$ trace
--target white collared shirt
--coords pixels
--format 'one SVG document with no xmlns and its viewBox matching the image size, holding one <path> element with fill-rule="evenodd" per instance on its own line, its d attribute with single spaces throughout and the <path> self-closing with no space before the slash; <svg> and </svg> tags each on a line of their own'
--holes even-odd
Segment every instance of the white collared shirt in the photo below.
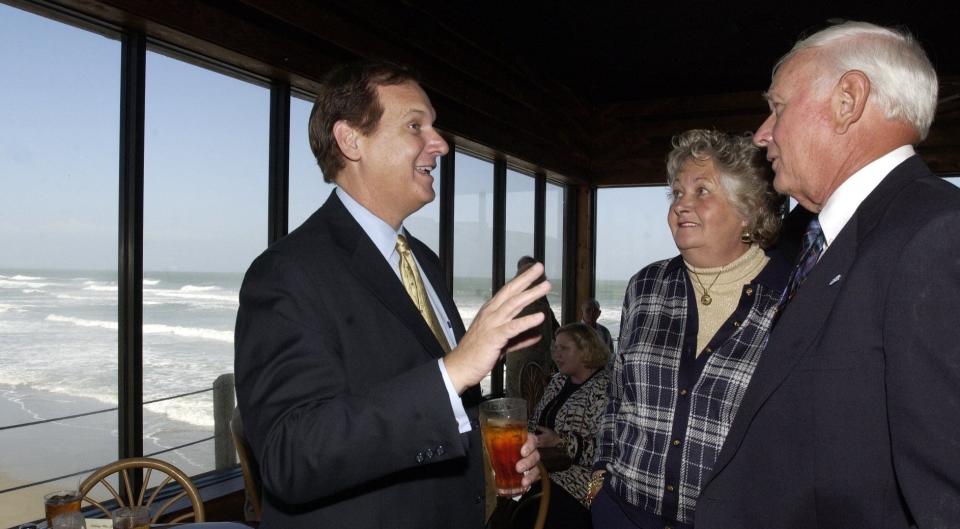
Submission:
<svg viewBox="0 0 960 529">
<path fill-rule="evenodd" d="M 856 172 L 840 185 L 827 200 L 819 214 L 818 219 L 824 234 L 827 249 L 832 243 L 863 201 L 881 182 L 894 168 L 915 154 L 914 148 L 910 145 L 904 145 L 893 150 L 868 164 Z"/>
<path fill-rule="evenodd" d="M 347 210 L 358 223 L 388 263 L 400 281 L 400 257 L 396 249 L 397 236 L 404 231 L 403 225 L 398 232 L 354 199 L 345 191 L 338 187 L 335 192 Z M 456 347 L 457 343 L 450 321 L 430 281 L 424 274 L 422 267 L 414 255 L 415 261 L 430 302 L 451 348 Z M 470 421 L 441 359 L 438 363 L 458 425 L 459 432 L 463 433 L 471 431 Z"/>
</svg>

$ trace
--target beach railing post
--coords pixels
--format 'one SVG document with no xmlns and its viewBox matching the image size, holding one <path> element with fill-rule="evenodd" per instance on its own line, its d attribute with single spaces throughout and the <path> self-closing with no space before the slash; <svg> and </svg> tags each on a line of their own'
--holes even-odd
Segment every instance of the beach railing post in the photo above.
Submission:
<svg viewBox="0 0 960 529">
<path fill-rule="evenodd" d="M 214 437 L 215 457 L 215 468 L 219 471 L 237 465 L 237 458 L 230 431 L 230 422 L 235 404 L 234 377 L 232 373 L 219 375 L 213 384 Z"/>
</svg>

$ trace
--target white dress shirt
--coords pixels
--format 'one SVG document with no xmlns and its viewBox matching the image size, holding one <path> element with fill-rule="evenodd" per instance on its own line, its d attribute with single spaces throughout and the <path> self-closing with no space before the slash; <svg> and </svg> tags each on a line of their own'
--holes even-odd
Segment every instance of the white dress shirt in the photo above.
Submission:
<svg viewBox="0 0 960 529">
<path fill-rule="evenodd" d="M 398 232 L 351 197 L 348 193 L 337 187 L 335 192 L 350 214 L 358 223 L 386 260 L 400 281 L 400 257 L 396 249 L 397 236 L 404 231 L 403 225 Z M 417 261 L 417 267 L 430 302 L 451 348 L 456 347 L 457 343 L 450 321 L 430 281 L 424 274 L 422 266 Z M 471 431 L 470 421 L 441 359 L 438 364 L 458 426 L 459 432 L 463 433 Z"/>
<path fill-rule="evenodd" d="M 827 200 L 818 217 L 826 242 L 826 249 L 832 243 L 863 201 L 895 167 L 915 154 L 914 148 L 910 145 L 904 145 L 893 150 L 868 164 L 856 172 L 840 185 Z"/>
</svg>

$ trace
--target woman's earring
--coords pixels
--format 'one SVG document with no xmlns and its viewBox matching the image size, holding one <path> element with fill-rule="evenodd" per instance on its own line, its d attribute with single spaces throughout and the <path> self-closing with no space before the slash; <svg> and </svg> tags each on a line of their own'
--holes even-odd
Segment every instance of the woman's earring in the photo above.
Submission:
<svg viewBox="0 0 960 529">
<path fill-rule="evenodd" d="M 754 241 L 752 234 L 748 231 L 744 231 L 741 235 L 740 239 L 742 243 L 748 244 L 752 244 Z"/>
</svg>

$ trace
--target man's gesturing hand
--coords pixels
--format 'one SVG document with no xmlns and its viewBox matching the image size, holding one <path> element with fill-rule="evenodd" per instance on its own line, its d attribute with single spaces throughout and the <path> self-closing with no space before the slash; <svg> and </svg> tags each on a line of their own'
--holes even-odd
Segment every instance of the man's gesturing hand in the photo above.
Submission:
<svg viewBox="0 0 960 529">
<path fill-rule="evenodd" d="M 537 263 L 506 284 L 496 295 L 483 305 L 458 346 L 443 358 L 444 364 L 455 390 L 459 393 L 476 384 L 489 373 L 504 350 L 510 351 L 529 346 L 539 340 L 539 335 L 519 340 L 512 340 L 522 333 L 542 323 L 545 315 L 537 313 L 514 319 L 521 310 L 535 300 L 546 295 L 551 288 L 548 281 L 530 287 L 544 272 L 543 264 Z"/>
</svg>

